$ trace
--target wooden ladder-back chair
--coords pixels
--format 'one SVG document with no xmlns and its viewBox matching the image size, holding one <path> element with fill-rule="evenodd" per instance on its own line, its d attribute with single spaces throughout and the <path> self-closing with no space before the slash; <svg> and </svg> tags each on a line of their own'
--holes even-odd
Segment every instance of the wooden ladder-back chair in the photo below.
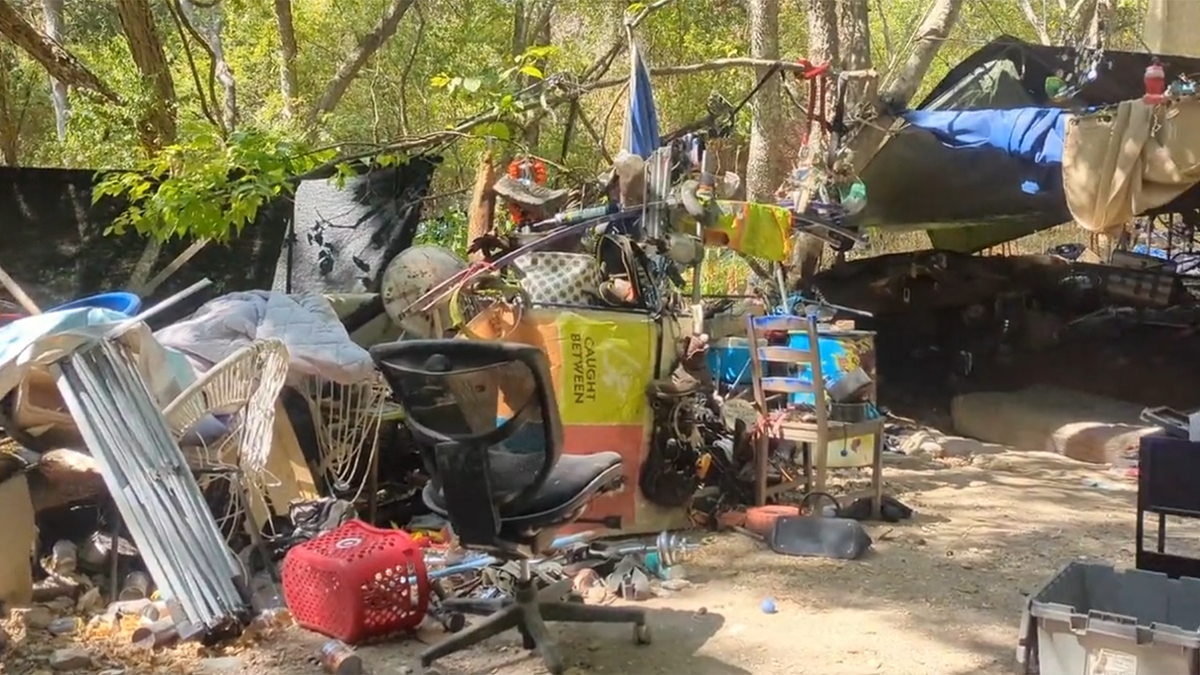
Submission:
<svg viewBox="0 0 1200 675">
<path fill-rule="evenodd" d="M 883 417 L 857 422 L 831 421 L 822 372 L 818 330 L 815 316 L 803 317 L 781 315 L 747 316 L 747 327 L 750 350 L 753 394 L 759 413 L 759 425 L 755 449 L 755 504 L 764 505 L 768 497 L 798 488 L 802 482 L 806 491 L 824 492 L 828 465 L 830 440 L 842 439 L 846 443 L 869 435 L 873 441 L 871 450 L 855 463 L 838 462 L 839 467 L 872 467 L 873 519 L 880 520 L 882 505 L 882 461 L 884 422 Z M 772 436 L 799 444 L 803 453 L 803 475 L 768 488 L 769 442 Z M 766 336 L 772 332 L 807 333 L 809 349 L 786 346 L 766 346 Z M 814 404 L 809 419 L 801 419 L 808 407 L 791 402 L 791 394 L 813 392 Z M 786 364 L 789 373 L 784 376 L 766 375 L 768 363 Z M 767 405 L 783 393 L 782 405 L 773 410 Z M 806 369 L 812 373 L 808 383 L 799 375 Z"/>
</svg>

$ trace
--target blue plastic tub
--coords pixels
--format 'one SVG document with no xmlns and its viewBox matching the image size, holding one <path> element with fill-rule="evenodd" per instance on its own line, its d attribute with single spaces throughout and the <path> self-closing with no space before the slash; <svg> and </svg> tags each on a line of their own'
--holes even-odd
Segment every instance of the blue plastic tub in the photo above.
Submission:
<svg viewBox="0 0 1200 675">
<path fill-rule="evenodd" d="M 719 382 L 725 385 L 748 385 L 751 380 L 749 342 L 747 338 L 724 338 L 716 341 L 707 352 L 706 359 L 710 371 Z"/>
<path fill-rule="evenodd" d="M 874 331 L 840 331 L 832 333 L 822 333 L 818 335 L 821 360 L 821 368 L 827 389 L 847 373 L 861 366 L 874 379 L 875 359 Z M 809 341 L 807 332 L 794 332 L 789 335 L 788 346 L 799 349 L 809 350 Z M 792 393 L 791 398 L 792 403 L 815 403 L 812 392 Z M 812 383 L 811 371 L 806 365 L 803 372 L 799 373 L 799 378 L 806 383 Z"/>
<path fill-rule="evenodd" d="M 136 294 L 118 291 L 98 294 L 77 299 L 55 307 L 46 311 L 55 311 L 71 309 L 89 308 L 106 309 L 132 316 L 138 314 L 142 306 L 142 299 Z"/>
<path fill-rule="evenodd" d="M 828 387 L 840 379 L 844 374 L 857 367 L 862 367 L 873 379 L 875 366 L 874 347 L 874 333 L 869 331 L 840 331 L 833 333 L 824 333 L 819 336 L 819 344 L 822 360 L 822 370 Z M 750 385 L 751 372 L 748 339 L 732 337 L 715 341 L 707 355 L 708 366 L 716 379 L 724 385 Z M 808 333 L 797 332 L 789 335 L 788 346 L 808 350 Z M 813 403 L 812 393 L 796 393 L 791 396 L 794 403 Z M 811 382 L 811 374 L 806 367 L 798 376 L 803 382 Z"/>
</svg>

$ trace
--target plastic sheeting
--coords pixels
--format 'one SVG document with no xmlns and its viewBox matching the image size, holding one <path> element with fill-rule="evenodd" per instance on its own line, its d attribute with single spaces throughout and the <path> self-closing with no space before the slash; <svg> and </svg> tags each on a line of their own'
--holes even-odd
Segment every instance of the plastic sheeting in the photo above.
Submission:
<svg viewBox="0 0 1200 675">
<path fill-rule="evenodd" d="M 650 75 L 639 48 L 631 42 L 630 49 L 631 60 L 630 89 L 623 133 L 622 149 L 646 159 L 660 146 L 660 135 Z"/>
<path fill-rule="evenodd" d="M 1055 108 L 1027 107 L 1018 109 L 950 110 L 924 110 L 910 111 L 902 116 L 908 123 L 931 132 L 944 144 L 953 148 L 991 148 L 1000 150 L 1012 157 L 1044 166 L 1061 164 L 1068 112 Z"/>
</svg>

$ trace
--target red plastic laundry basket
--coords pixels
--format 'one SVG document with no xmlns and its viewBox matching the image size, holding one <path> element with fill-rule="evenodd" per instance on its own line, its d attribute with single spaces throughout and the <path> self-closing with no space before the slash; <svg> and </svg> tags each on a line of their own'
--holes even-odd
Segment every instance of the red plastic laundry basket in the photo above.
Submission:
<svg viewBox="0 0 1200 675">
<path fill-rule="evenodd" d="M 285 558 L 282 573 L 284 599 L 296 622 L 306 628 L 352 644 L 415 629 L 421 624 L 427 611 L 429 586 L 422 550 L 404 531 L 378 529 L 360 521 L 354 520 L 292 549 Z"/>
</svg>

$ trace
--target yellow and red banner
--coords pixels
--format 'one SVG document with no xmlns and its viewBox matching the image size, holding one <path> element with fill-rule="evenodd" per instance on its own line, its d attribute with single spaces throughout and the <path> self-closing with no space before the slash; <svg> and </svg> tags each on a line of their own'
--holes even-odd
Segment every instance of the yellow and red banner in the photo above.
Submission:
<svg viewBox="0 0 1200 675">
<path fill-rule="evenodd" d="M 487 330 L 481 327 L 495 324 L 494 317 L 480 316 L 469 326 L 477 337 L 521 342 L 539 347 L 547 354 L 564 431 L 564 452 L 578 454 L 612 451 L 621 454 L 626 478 L 626 491 L 599 499 L 589 508 L 588 517 L 620 516 L 624 522 L 631 523 L 637 516 L 637 482 L 646 443 L 649 416 L 645 387 L 654 379 L 659 347 L 659 324 L 646 314 L 586 309 L 533 308 L 525 311 L 515 325 L 511 322 L 499 329 Z"/>
</svg>

